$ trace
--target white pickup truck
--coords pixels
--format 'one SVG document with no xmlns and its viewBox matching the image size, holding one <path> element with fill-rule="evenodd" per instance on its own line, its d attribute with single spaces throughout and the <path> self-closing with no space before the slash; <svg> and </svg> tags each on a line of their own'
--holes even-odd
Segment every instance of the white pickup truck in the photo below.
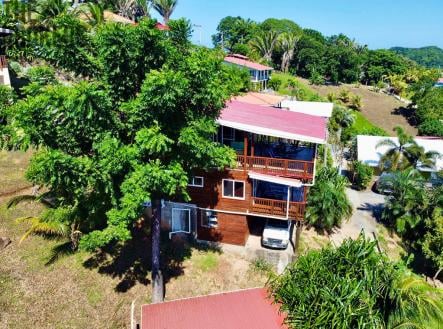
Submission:
<svg viewBox="0 0 443 329">
<path fill-rule="evenodd" d="M 290 241 L 291 221 L 286 220 L 268 219 L 264 228 L 261 241 L 263 246 L 272 248 L 281 249 L 286 249 Z"/>
</svg>

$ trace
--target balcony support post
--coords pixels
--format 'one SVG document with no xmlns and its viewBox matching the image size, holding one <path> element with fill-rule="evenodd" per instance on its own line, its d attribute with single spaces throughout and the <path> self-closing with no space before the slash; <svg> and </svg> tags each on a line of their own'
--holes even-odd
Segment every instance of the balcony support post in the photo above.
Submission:
<svg viewBox="0 0 443 329">
<path fill-rule="evenodd" d="M 244 170 L 246 170 L 247 166 L 247 161 L 248 163 L 247 159 L 248 145 L 248 137 L 247 132 L 244 132 L 244 153 L 243 151 L 244 157 Z"/>
<path fill-rule="evenodd" d="M 288 186 L 287 189 L 287 198 L 286 213 L 286 219 L 289 219 L 289 215 L 290 199 L 290 186 Z"/>
</svg>

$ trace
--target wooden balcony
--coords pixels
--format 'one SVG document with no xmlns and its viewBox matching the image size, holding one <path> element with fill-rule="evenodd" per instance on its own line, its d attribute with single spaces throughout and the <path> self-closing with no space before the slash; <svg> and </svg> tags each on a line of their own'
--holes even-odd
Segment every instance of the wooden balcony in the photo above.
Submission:
<svg viewBox="0 0 443 329">
<path fill-rule="evenodd" d="M 287 206 L 287 201 L 279 200 L 268 199 L 258 198 L 251 198 L 251 212 L 254 213 L 286 218 L 293 219 L 303 220 L 305 211 L 306 203 L 304 202 L 289 202 L 289 212 Z"/>
<path fill-rule="evenodd" d="M 0 69 L 6 68 L 7 67 L 7 63 L 6 56 L 2 55 L 0 55 Z"/>
<path fill-rule="evenodd" d="M 310 181 L 313 179 L 314 169 L 314 161 L 293 160 L 277 158 L 258 157 L 252 156 L 237 155 L 237 162 L 238 168 L 242 168 L 259 173 L 279 176 L 289 178 L 299 179 L 305 181 Z"/>
</svg>

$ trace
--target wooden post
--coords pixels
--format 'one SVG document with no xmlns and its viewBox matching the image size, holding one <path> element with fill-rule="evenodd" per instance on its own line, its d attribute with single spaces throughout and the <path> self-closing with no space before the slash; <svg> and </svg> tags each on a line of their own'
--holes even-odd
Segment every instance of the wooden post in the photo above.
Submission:
<svg viewBox="0 0 443 329">
<path fill-rule="evenodd" d="M 256 135 L 252 134 L 251 137 L 251 157 L 254 157 L 255 149 L 255 141 L 254 138 L 255 140 L 254 136 Z"/>
<path fill-rule="evenodd" d="M 294 251 L 296 256 L 298 256 L 299 252 L 300 237 L 303 227 L 303 225 L 301 221 L 297 221 L 296 224 L 296 232 L 295 236 Z"/>
<path fill-rule="evenodd" d="M 244 169 L 246 170 L 247 163 L 247 159 L 248 143 L 248 139 L 247 132 L 244 132 L 244 153 L 243 151 L 244 155 Z"/>
<path fill-rule="evenodd" d="M 286 219 L 289 220 L 289 210 L 290 194 L 290 186 L 288 186 L 287 191 L 287 201 L 286 208 L 287 206 L 286 213 Z"/>
</svg>

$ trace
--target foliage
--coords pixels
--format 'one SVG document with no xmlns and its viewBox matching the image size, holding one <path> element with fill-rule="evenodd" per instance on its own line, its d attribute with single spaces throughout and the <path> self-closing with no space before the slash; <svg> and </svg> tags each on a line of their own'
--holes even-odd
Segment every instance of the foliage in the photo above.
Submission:
<svg viewBox="0 0 443 329">
<path fill-rule="evenodd" d="M 364 76 L 362 80 L 364 83 L 369 84 L 376 83 L 380 81 L 384 78 L 396 74 L 403 74 L 407 71 L 409 63 L 403 58 L 388 50 L 381 49 L 379 50 L 369 50 L 367 55 L 367 59 L 364 64 L 365 67 L 364 72 Z"/>
<path fill-rule="evenodd" d="M 178 3 L 178 0 L 152 0 L 152 4 L 154 9 L 163 17 L 165 25 L 166 24 L 167 24 Z"/>
<path fill-rule="evenodd" d="M 417 103 L 418 110 L 417 108 L 416 114 L 420 122 L 431 119 L 438 120 L 443 120 L 443 88 L 433 88 L 422 97 Z"/>
<path fill-rule="evenodd" d="M 359 161 L 354 161 L 352 165 L 353 171 L 353 182 L 357 189 L 362 190 L 367 189 L 368 185 L 372 180 L 373 172 L 373 168 Z"/>
<path fill-rule="evenodd" d="M 352 111 L 352 115 L 354 118 L 352 125 L 345 128 L 341 136 L 341 142 L 345 142 L 349 141 L 358 135 L 363 135 L 384 136 L 388 136 L 387 132 L 371 123 L 370 121 L 359 112 L 355 111 Z"/>
<path fill-rule="evenodd" d="M 401 127 L 397 127 L 393 130 L 397 131 L 398 143 L 390 139 L 386 139 L 379 142 L 376 147 L 378 148 L 384 146 L 390 148 L 382 156 L 380 160 L 380 169 L 388 171 L 393 171 L 406 169 L 411 167 L 417 169 L 418 167 L 431 168 L 435 167 L 436 159 L 441 156 L 441 155 L 436 152 L 432 151 L 425 152 L 424 148 L 418 145 L 413 138 L 413 137 L 405 133 Z"/>
<path fill-rule="evenodd" d="M 427 119 L 418 126 L 419 132 L 419 134 L 423 136 L 432 136 L 443 137 L 443 123 L 441 120 L 435 119 Z"/>
<path fill-rule="evenodd" d="M 361 96 L 357 95 L 353 95 L 350 100 L 349 105 L 349 107 L 355 110 L 360 111 L 363 106 Z"/>
<path fill-rule="evenodd" d="M 275 31 L 271 30 L 270 31 L 266 31 L 256 36 L 250 43 L 251 48 L 260 54 L 261 58 L 267 62 L 272 61 L 272 56 L 278 40 L 278 35 Z"/>
<path fill-rule="evenodd" d="M 151 20 L 143 20 L 135 27 L 130 27 L 120 24 L 107 24 L 102 26 L 97 32 L 95 39 L 95 43 L 97 54 L 97 58 L 100 64 L 101 70 L 101 77 L 109 86 L 116 101 L 123 101 L 134 97 L 136 93 L 140 91 L 141 86 L 148 72 L 153 69 L 159 69 L 165 62 L 169 52 L 165 39 L 166 37 L 164 33 L 154 28 L 155 21 Z M 145 51 L 149 48 L 149 52 Z"/>
<path fill-rule="evenodd" d="M 434 279 L 436 279 L 438 275 L 438 271 L 442 271 L 440 270 L 443 269 L 443 219 L 442 208 L 436 209 L 436 213 L 430 218 L 426 220 L 426 233 L 421 244 L 423 252 L 425 256 L 428 260 L 432 262 L 434 268 L 437 272 Z"/>
<path fill-rule="evenodd" d="M 237 17 L 227 16 L 221 20 L 217 27 L 217 33 L 211 37 L 215 47 L 216 46 L 222 46 L 227 49 L 231 51 L 236 44 L 246 44 L 251 41 L 254 36 L 258 30 L 258 25 L 253 21 L 249 19 L 245 19 L 238 16 Z"/>
<path fill-rule="evenodd" d="M 182 51 L 190 49 L 190 40 L 193 31 L 191 22 L 187 19 L 181 18 L 182 19 L 172 20 L 168 21 L 168 26 L 170 29 L 168 33 L 170 39 L 174 45 Z"/>
<path fill-rule="evenodd" d="M 306 219 L 308 223 L 321 230 L 330 231 L 335 227 L 341 225 L 342 221 L 348 219 L 352 214 L 352 206 L 346 195 L 346 191 L 347 179 L 339 174 L 337 168 L 324 167 L 317 172 L 316 180 L 316 184 L 311 188 L 308 196 L 306 212 Z"/>
<path fill-rule="evenodd" d="M 281 86 L 282 86 L 283 81 L 277 76 L 272 76 L 270 80 L 268 82 L 268 87 L 275 91 L 279 91 Z"/>
<path fill-rule="evenodd" d="M 225 74 L 225 79 L 227 86 L 225 86 L 229 89 L 231 94 L 236 94 L 239 92 L 247 92 L 250 88 L 251 79 L 249 71 L 247 69 L 243 69 L 232 65 L 224 65 L 222 69 Z"/>
<path fill-rule="evenodd" d="M 295 33 L 284 33 L 279 36 L 279 41 L 280 47 L 282 51 L 281 68 L 281 71 L 287 73 L 289 70 L 290 64 L 293 59 L 297 45 L 300 39 L 300 35 Z"/>
<path fill-rule="evenodd" d="M 429 46 L 431 47 L 413 48 L 394 47 L 389 50 L 411 59 L 419 64 L 429 68 L 439 68 L 443 67 L 443 49 L 433 46 Z"/>
<path fill-rule="evenodd" d="M 291 328 L 362 328 L 426 327 L 433 321 L 441 321 L 443 314 L 442 296 L 440 291 L 431 287 L 421 279 L 405 271 L 404 268 L 389 261 L 386 255 L 377 252 L 375 247 L 376 243 L 367 241 L 362 234 L 357 240 L 347 239 L 339 248 L 326 247 L 319 251 L 311 251 L 290 265 L 282 275 L 270 280 L 271 294 L 275 301 L 281 305 L 281 310 L 287 314 L 286 321 Z"/>
</svg>

